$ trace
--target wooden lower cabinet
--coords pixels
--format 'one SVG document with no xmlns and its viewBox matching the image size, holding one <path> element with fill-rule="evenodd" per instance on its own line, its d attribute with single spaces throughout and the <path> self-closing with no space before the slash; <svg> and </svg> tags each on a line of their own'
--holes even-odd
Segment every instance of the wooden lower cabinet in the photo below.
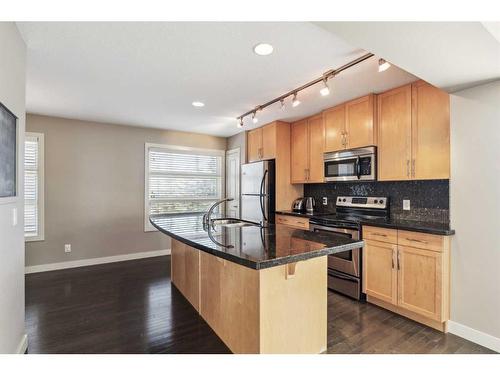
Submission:
<svg viewBox="0 0 500 375">
<path fill-rule="evenodd" d="M 373 296 L 383 301 L 394 304 L 397 304 L 397 271 L 395 267 L 395 261 L 397 250 L 397 246 L 392 244 L 370 240 L 365 240 L 365 246 L 363 250 L 363 260 L 364 278 L 363 289 L 366 294 Z"/>
<path fill-rule="evenodd" d="M 281 215 L 277 214 L 276 216 L 275 214 L 275 222 L 278 224 L 283 224 L 291 227 L 309 230 L 309 219 L 307 218 L 299 217 L 288 215 Z"/>
<path fill-rule="evenodd" d="M 193 305 L 194 295 L 199 297 L 199 313 L 233 353 L 304 353 L 309 354 L 325 352 L 327 344 L 327 257 L 325 256 L 260 270 L 255 270 L 195 249 L 172 239 L 172 282 Z M 198 294 L 194 293 L 190 285 L 197 285 Z M 197 254 L 198 263 L 193 261 L 193 254 Z"/>
<path fill-rule="evenodd" d="M 443 268 L 443 257 L 442 253 L 438 252 L 414 248 L 403 246 L 399 246 L 399 260 L 398 289 L 398 305 L 401 307 L 437 321 L 443 321 L 442 318 L 445 313 L 443 310 L 443 276 L 448 275 Z"/>
<path fill-rule="evenodd" d="M 365 239 L 365 246 L 363 256 L 363 289 L 367 296 L 368 301 L 442 331 L 446 331 L 449 318 L 449 293 L 450 283 L 449 274 L 450 260 L 449 237 L 398 230 L 384 229 L 385 238 L 396 238 L 392 243 Z M 363 227 L 363 233 L 375 233 L 380 228 Z"/>
</svg>

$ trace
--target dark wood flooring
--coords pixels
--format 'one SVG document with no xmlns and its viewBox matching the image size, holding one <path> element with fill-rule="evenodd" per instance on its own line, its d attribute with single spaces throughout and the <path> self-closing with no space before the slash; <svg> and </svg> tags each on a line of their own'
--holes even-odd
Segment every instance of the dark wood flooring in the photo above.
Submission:
<svg viewBox="0 0 500 375">
<path fill-rule="evenodd" d="M 29 353 L 229 353 L 228 349 L 178 291 L 170 282 L 170 257 L 159 257 L 140 260 L 26 275 L 26 324 L 29 340 Z M 329 291 L 328 304 L 328 353 L 494 353 L 487 349 L 451 334 L 444 334 L 373 305 L 357 302 Z"/>
</svg>

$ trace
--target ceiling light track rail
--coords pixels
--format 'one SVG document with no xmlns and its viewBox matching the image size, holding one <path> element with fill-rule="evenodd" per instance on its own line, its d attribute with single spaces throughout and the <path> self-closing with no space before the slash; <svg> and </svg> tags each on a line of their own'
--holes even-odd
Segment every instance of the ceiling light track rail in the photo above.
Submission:
<svg viewBox="0 0 500 375">
<path fill-rule="evenodd" d="M 237 119 L 241 127 L 243 124 L 243 118 L 250 115 L 255 119 L 256 112 L 260 111 L 269 106 L 280 101 L 283 107 L 283 102 L 287 97 L 294 96 L 295 99 L 298 92 L 310 87 L 321 82 L 325 82 L 325 85 L 327 80 L 352 67 L 374 56 L 372 53 L 368 53 L 360 57 L 347 63 L 339 68 L 330 70 L 324 73 L 321 77 L 311 81 L 282 95 L 267 102 L 263 104 L 257 106 L 253 109 L 248 111 L 241 115 L 237 117 Z"/>
</svg>

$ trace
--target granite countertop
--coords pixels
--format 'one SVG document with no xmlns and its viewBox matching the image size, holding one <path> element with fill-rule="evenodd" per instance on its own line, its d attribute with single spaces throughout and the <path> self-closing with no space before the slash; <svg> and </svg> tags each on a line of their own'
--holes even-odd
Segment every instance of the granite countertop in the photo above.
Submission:
<svg viewBox="0 0 500 375">
<path fill-rule="evenodd" d="M 152 225 L 165 234 L 177 240 L 197 249 L 253 269 L 263 269 L 308 259 L 346 251 L 363 246 L 363 241 L 353 240 L 344 236 L 323 232 L 313 232 L 278 224 L 263 228 L 256 226 L 234 227 L 225 227 L 217 226 L 215 231 L 207 232 L 202 229 L 202 214 L 179 214 L 175 215 L 153 215 L 149 217 Z"/>
<path fill-rule="evenodd" d="M 446 236 L 455 234 L 455 230 L 451 229 L 449 223 L 438 222 L 430 220 L 425 220 L 421 219 L 417 220 L 411 220 L 398 217 L 392 217 L 388 219 L 386 218 L 363 219 L 359 221 L 361 225 L 366 225 L 412 231 Z M 331 215 L 335 214 L 335 212 L 320 211 L 311 213 L 289 211 L 283 210 L 285 211 L 276 211 L 276 214 L 281 214 L 286 215 L 320 219 L 322 216 L 330 214 Z"/>
</svg>

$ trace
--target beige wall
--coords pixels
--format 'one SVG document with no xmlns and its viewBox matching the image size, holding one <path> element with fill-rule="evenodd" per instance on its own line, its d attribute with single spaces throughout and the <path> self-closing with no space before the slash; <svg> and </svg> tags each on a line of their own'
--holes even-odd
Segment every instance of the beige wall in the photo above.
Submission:
<svg viewBox="0 0 500 375">
<path fill-rule="evenodd" d="M 457 231 L 452 240 L 451 299 L 451 316 L 450 331 L 500 352 L 500 247 L 499 225 L 500 221 L 500 168 L 498 163 L 500 159 L 500 80 L 492 83 L 454 93 L 451 97 L 451 149 L 452 177 L 450 183 L 450 201 L 451 225 Z"/>
<path fill-rule="evenodd" d="M 10 22 L 0 22 L 0 49 L 2 53 L 0 60 L 0 101 L 18 117 L 18 157 L 17 184 L 18 197 L 14 199 L 0 198 L 0 353 L 13 353 L 23 350 L 22 344 L 25 336 L 24 323 L 25 306 L 24 295 L 24 244 L 23 221 L 23 169 L 22 156 L 24 151 L 25 105 L 26 47 L 14 23 Z M 12 219 L 15 210 L 17 210 L 18 225 L 14 226 Z"/>
<path fill-rule="evenodd" d="M 144 232 L 144 144 L 148 142 L 225 150 L 226 138 L 190 133 L 106 124 L 28 114 L 26 123 L 27 131 L 45 133 L 45 241 L 26 243 L 26 265 L 28 266 L 157 250 L 170 249 L 170 241 L 166 235 L 156 232 Z M 63 253 L 66 242 L 72 245 L 72 253 Z"/>
<path fill-rule="evenodd" d="M 247 132 L 243 131 L 241 132 L 228 138 L 227 139 L 227 149 L 230 150 L 238 148 L 240 148 L 240 163 L 245 165 L 246 161 L 246 133 Z"/>
</svg>

